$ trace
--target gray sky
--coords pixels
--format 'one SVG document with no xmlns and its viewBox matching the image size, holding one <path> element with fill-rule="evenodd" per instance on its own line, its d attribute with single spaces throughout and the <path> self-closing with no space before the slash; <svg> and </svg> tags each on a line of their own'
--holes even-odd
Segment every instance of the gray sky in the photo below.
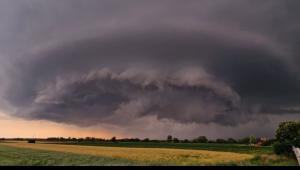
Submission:
<svg viewBox="0 0 300 170">
<path fill-rule="evenodd" d="M 211 137 L 238 137 L 250 134 L 265 136 L 272 136 L 279 121 L 300 119 L 299 95 L 300 91 L 299 69 L 300 63 L 298 43 L 300 32 L 299 13 L 297 8 L 300 4 L 298 0 L 250 0 L 204 0 L 198 1 L 162 0 L 158 1 L 130 0 L 123 1 L 117 0 L 1 0 L 0 6 L 0 104 L 2 112 L 20 118 L 34 120 L 44 120 L 75 125 L 81 127 L 98 126 L 114 133 L 123 133 L 130 136 L 162 137 L 171 133 L 181 137 L 190 137 L 204 134 Z"/>
</svg>

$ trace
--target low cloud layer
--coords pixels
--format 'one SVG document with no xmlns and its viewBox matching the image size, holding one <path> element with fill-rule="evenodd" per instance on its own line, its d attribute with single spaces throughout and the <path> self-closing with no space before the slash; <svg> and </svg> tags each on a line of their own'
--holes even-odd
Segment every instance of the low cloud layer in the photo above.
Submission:
<svg viewBox="0 0 300 170">
<path fill-rule="evenodd" d="M 182 2 L 165 0 L 157 2 L 128 0 L 123 2 L 111 0 L 90 0 L 86 2 L 80 0 L 55 0 L 51 1 L 27 0 L 2 0 L 0 4 L 0 106 L 2 111 L 18 117 L 74 124 L 78 126 L 103 126 L 118 129 L 127 129 L 127 135 L 138 135 L 147 131 L 151 137 L 156 130 L 145 130 L 144 126 L 159 125 L 162 134 L 166 135 L 171 132 L 164 125 L 175 127 L 189 126 L 181 133 L 194 134 L 200 127 L 206 129 L 219 127 L 228 128 L 240 127 L 247 124 L 249 131 L 257 133 L 255 127 L 272 121 L 272 116 L 284 121 L 286 115 L 292 115 L 296 119 L 300 119 L 299 99 L 300 87 L 298 36 L 300 25 L 298 21 L 299 12 L 296 7 L 300 5 L 298 1 L 265 0 L 267 1 L 233 0 L 218 1 L 212 0 Z M 262 135 L 271 136 L 275 126 L 271 125 Z M 133 132 L 133 128 L 142 130 Z"/>
<path fill-rule="evenodd" d="M 84 75 L 69 76 L 65 78 L 58 78 L 52 83 L 41 89 L 31 105 L 28 113 L 30 116 L 34 115 L 38 117 L 51 119 L 58 121 L 65 121 L 78 124 L 89 125 L 103 122 L 108 123 L 112 122 L 116 124 L 127 123 L 133 119 L 149 115 L 155 115 L 160 119 L 170 119 L 184 123 L 203 123 L 216 122 L 225 125 L 234 125 L 243 121 L 239 118 L 243 115 L 240 105 L 240 97 L 230 87 L 223 83 L 218 81 L 213 77 L 202 70 L 189 68 L 188 70 L 180 70 L 176 72 L 164 72 L 158 69 L 152 70 L 138 69 L 134 69 L 117 72 L 106 69 L 90 72 Z"/>
</svg>

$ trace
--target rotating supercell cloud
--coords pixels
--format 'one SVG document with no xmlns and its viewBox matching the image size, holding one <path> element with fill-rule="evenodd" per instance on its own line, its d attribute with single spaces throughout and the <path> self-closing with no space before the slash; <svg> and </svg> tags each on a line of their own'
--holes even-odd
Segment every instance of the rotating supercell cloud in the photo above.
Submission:
<svg viewBox="0 0 300 170">
<path fill-rule="evenodd" d="M 243 129 L 245 133 L 271 136 L 275 126 L 274 122 L 289 119 L 300 119 L 300 73 L 299 43 L 300 25 L 298 20 L 300 13 L 297 8 L 300 4 L 297 0 L 282 1 L 278 0 L 255 1 L 245 0 L 229 0 L 219 1 L 215 0 L 189 1 L 171 0 L 154 1 L 128 0 L 124 1 L 112 0 L 45 0 L 1 0 L 0 5 L 0 105 L 2 111 L 15 117 L 33 120 L 44 120 L 75 125 L 80 127 L 99 126 L 135 136 L 142 136 L 146 133 L 159 137 L 170 133 L 181 134 L 185 137 L 203 133 L 212 136 L 222 133 L 233 136 L 240 136 Z M 217 133 L 210 129 L 219 129 Z"/>
</svg>

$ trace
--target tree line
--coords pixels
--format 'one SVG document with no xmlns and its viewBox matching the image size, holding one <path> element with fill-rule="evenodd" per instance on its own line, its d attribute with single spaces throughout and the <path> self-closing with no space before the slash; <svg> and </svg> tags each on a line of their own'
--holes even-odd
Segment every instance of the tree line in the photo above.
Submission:
<svg viewBox="0 0 300 170">
<path fill-rule="evenodd" d="M 259 143 L 261 147 L 262 146 L 273 146 L 275 153 L 280 154 L 288 155 L 289 156 L 293 156 L 292 149 L 293 146 L 300 147 L 300 121 L 291 121 L 287 122 L 281 122 L 276 132 L 276 139 L 266 139 L 262 141 L 261 139 L 254 136 L 247 137 L 240 139 L 236 139 L 232 138 L 224 139 L 220 138 L 215 140 L 210 140 L 205 136 L 200 136 L 194 139 L 181 139 L 174 137 L 170 135 L 164 140 L 155 140 L 147 138 L 143 139 L 135 138 L 129 138 L 117 139 L 115 136 L 110 139 L 98 138 L 93 137 L 79 138 L 74 138 L 68 137 L 70 138 L 58 137 L 52 137 L 45 139 L 33 139 L 37 141 L 56 142 L 111 142 L 115 143 L 122 142 L 136 142 L 159 143 L 207 143 L 230 144 L 243 144 L 250 145 Z M 9 138 L 11 139 L 0 138 L 0 141 L 7 140 L 28 141 L 32 139 L 24 138 Z"/>
<path fill-rule="evenodd" d="M 60 137 L 52 137 L 44 139 L 43 138 L 37 139 L 37 138 L 35 139 L 39 141 L 58 142 L 139 142 L 160 143 L 210 143 L 231 144 L 244 144 L 257 143 L 259 140 L 259 138 L 253 137 L 247 137 L 240 139 L 236 139 L 232 138 L 224 139 L 220 138 L 215 140 L 210 140 L 205 136 L 200 136 L 194 139 L 180 139 L 169 135 L 165 140 L 161 140 L 145 138 L 146 139 L 132 138 L 125 138 L 119 139 L 115 137 L 110 138 L 112 139 L 97 138 L 93 137 L 79 138 L 74 138 L 68 137 L 70 138 Z M 9 140 L 26 141 L 30 139 L 28 138 L 9 138 L 11 139 L 0 138 L 0 140 Z M 269 139 L 263 144 L 266 146 L 273 144 L 275 141 L 275 139 Z"/>
<path fill-rule="evenodd" d="M 125 138 L 119 139 L 115 137 L 110 138 L 112 139 L 97 138 L 93 137 L 79 138 L 75 138 L 53 137 L 45 139 L 39 139 L 42 140 L 52 142 L 111 142 L 115 143 L 120 142 L 135 142 L 156 143 L 208 143 L 229 144 L 254 144 L 259 142 L 261 138 L 257 138 L 253 136 L 237 139 L 232 138 L 224 139 L 221 138 L 213 140 L 209 140 L 206 136 L 200 136 L 194 139 L 180 139 L 169 135 L 165 140 L 161 140 L 145 138 L 146 139 L 132 138 Z M 262 143 L 262 146 L 269 146 L 273 144 L 276 140 L 274 139 L 268 139 Z"/>
</svg>

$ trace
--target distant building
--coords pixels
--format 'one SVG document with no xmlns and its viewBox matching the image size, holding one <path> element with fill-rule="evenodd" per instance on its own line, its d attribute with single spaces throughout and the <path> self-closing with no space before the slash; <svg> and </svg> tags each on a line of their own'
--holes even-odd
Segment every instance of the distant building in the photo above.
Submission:
<svg viewBox="0 0 300 170">
<path fill-rule="evenodd" d="M 268 142 L 268 139 L 263 137 L 262 138 L 258 138 L 256 144 L 252 144 L 253 147 L 260 147 L 264 145 Z"/>
<path fill-rule="evenodd" d="M 263 137 L 259 139 L 258 138 L 258 143 L 257 144 L 261 146 L 268 142 L 268 139 Z"/>
</svg>

